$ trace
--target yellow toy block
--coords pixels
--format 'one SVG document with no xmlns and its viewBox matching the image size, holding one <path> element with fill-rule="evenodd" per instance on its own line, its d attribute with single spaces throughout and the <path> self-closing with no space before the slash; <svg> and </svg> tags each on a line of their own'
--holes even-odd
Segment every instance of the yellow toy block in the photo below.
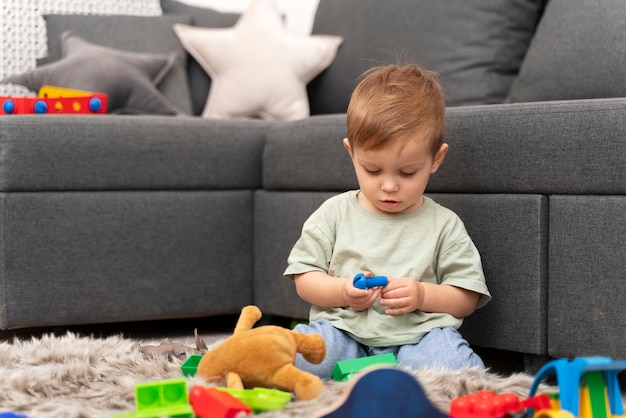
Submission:
<svg viewBox="0 0 626 418">
<path fill-rule="evenodd" d="M 81 90 L 71 89 L 55 86 L 47 85 L 43 85 L 38 92 L 38 98 L 56 98 L 79 97 L 83 97 L 90 96 L 94 94 L 94 92 L 87 91 Z"/>
</svg>

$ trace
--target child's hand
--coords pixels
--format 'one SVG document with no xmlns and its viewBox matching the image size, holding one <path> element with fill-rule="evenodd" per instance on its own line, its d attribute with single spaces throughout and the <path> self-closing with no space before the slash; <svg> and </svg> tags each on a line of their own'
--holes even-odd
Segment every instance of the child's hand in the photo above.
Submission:
<svg viewBox="0 0 626 418">
<path fill-rule="evenodd" d="M 342 290 L 343 296 L 346 303 L 349 307 L 357 311 L 361 311 L 366 310 L 378 299 L 381 294 L 381 288 L 360 289 L 354 286 L 351 278 L 345 282 Z M 371 277 L 371 274 L 367 275 Z"/>
<path fill-rule="evenodd" d="M 389 315 L 400 315 L 412 312 L 418 309 L 423 305 L 424 293 L 422 285 L 414 279 L 407 277 L 402 278 L 389 278 L 389 284 L 382 289 L 380 305 L 389 307 L 384 312 Z"/>
</svg>

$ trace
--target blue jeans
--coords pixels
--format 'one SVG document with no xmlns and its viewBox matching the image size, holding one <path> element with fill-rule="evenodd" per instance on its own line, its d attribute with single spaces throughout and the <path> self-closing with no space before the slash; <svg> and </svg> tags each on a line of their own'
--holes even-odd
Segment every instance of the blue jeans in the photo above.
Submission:
<svg viewBox="0 0 626 418">
<path fill-rule="evenodd" d="M 327 352 L 324 360 L 318 365 L 309 363 L 298 353 L 295 364 L 298 368 L 316 375 L 323 379 L 330 379 L 334 368 L 337 362 L 357 358 L 388 353 L 393 353 L 400 365 L 415 369 L 433 367 L 456 370 L 466 367 L 485 368 L 481 359 L 469 346 L 456 329 L 450 327 L 433 329 L 417 343 L 390 347 L 367 347 L 356 341 L 345 332 L 336 328 L 327 320 L 312 321 L 309 325 L 303 324 L 297 325 L 293 330 L 305 334 L 317 333 L 321 335 L 326 343 Z"/>
</svg>

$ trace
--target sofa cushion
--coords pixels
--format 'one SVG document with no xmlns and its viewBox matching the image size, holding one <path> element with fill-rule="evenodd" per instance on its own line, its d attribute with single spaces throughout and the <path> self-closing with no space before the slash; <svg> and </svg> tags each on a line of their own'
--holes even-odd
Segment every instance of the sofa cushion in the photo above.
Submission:
<svg viewBox="0 0 626 418">
<path fill-rule="evenodd" d="M 547 231 L 548 197 L 537 195 L 490 194 L 431 194 L 435 201 L 453 210 L 461 217 L 481 254 L 488 286 L 494 298 L 491 302 L 466 319 L 461 331 L 472 343 L 480 346 L 545 355 L 547 348 Z M 294 191 L 290 192 L 259 190 L 254 195 L 254 302 L 264 313 L 306 319 L 311 305 L 297 296 L 293 281 L 283 277 L 288 254 L 300 235 L 303 223 L 320 204 L 336 193 L 316 191 Z"/>
<path fill-rule="evenodd" d="M 119 15 L 59 15 L 53 14 L 44 16 L 46 22 L 48 53 L 46 58 L 39 61 L 40 64 L 58 60 L 62 58 L 62 41 L 61 37 L 64 32 L 69 31 L 91 43 L 132 52 L 176 54 L 176 59 L 172 67 L 158 84 L 157 88 L 171 104 L 184 113 L 188 114 L 192 112 L 191 99 L 186 70 L 187 54 L 175 35 L 172 28 L 174 23 L 190 23 L 192 19 L 188 16 L 141 16 Z"/>
<path fill-rule="evenodd" d="M 457 213 L 463 221 L 472 239 L 480 252 L 488 288 L 493 298 L 491 302 L 465 319 L 460 333 L 473 345 L 534 354 L 546 354 L 548 334 L 547 325 L 548 297 L 548 214 L 549 202 L 548 197 L 534 194 L 451 194 L 429 194 L 435 201 Z"/>
<path fill-rule="evenodd" d="M 531 38 L 541 11 L 541 0 L 469 0 L 463 1 L 397 0 L 370 2 L 364 7 L 361 0 L 320 0 L 312 33 L 338 34 L 344 37 L 344 42 L 333 64 L 309 85 L 312 114 L 345 112 L 351 92 L 363 71 L 376 65 L 408 61 L 414 61 L 441 74 L 441 80 L 449 106 L 497 103 L 503 102 L 517 73 Z"/>
<path fill-rule="evenodd" d="M 175 56 L 163 54 L 138 54 L 92 44 L 70 33 L 63 34 L 64 57 L 60 60 L 44 65 L 28 72 L 8 77 L 1 81 L 23 85 L 36 92 L 44 85 L 60 86 L 65 88 L 104 93 L 108 95 L 108 111 L 114 113 L 150 113 L 172 115 L 179 113 L 155 87 L 174 64 Z"/>
<path fill-rule="evenodd" d="M 358 185 L 350 157 L 343 146 L 342 140 L 346 135 L 346 120 L 345 115 L 320 115 L 301 120 L 272 125 L 267 133 L 266 143 L 263 159 L 263 180 L 264 188 L 270 190 L 342 191 L 358 187 Z"/>
<path fill-rule="evenodd" d="M 163 13 L 168 14 L 177 14 L 181 15 L 192 16 L 192 22 L 194 26 L 212 28 L 225 28 L 232 27 L 241 15 L 234 13 L 222 13 L 209 8 L 197 7 L 171 0 L 162 0 L 160 2 Z M 199 116 L 202 112 L 206 103 L 211 83 L 210 78 L 193 56 L 189 56 L 188 61 L 187 72 L 189 83 L 191 87 L 191 95 L 193 114 Z"/>
<path fill-rule="evenodd" d="M 556 357 L 566 357 L 606 355 L 616 358 L 626 358 L 626 346 L 624 342 L 624 322 L 626 318 L 626 289 L 624 271 L 626 247 L 626 196 L 580 195 L 576 196 L 553 195 L 550 199 L 550 240 L 549 291 L 550 299 L 548 315 L 549 354 Z M 624 172 L 624 163 L 620 168 Z"/>
<path fill-rule="evenodd" d="M 309 101 L 305 85 L 332 62 L 341 41 L 341 37 L 331 36 L 298 37 L 287 33 L 281 14 L 273 0 L 254 0 L 232 29 L 221 29 L 199 28 L 179 24 L 174 26 L 175 32 L 189 53 L 198 61 L 211 77 L 213 82 L 202 116 L 206 118 L 239 119 L 258 117 L 273 120 L 288 120 L 301 119 L 309 116 Z"/>
<path fill-rule="evenodd" d="M 251 190 L 168 190 L 134 191 L 104 191 L 20 193 L 0 193 L 0 228 L 2 232 L 3 266 L 0 270 L 0 329 L 11 328 L 135 321 L 170 318 L 231 314 L 237 314 L 243 306 L 252 303 L 252 227 L 251 213 L 253 206 Z"/>
<path fill-rule="evenodd" d="M 265 135 L 269 122 L 261 121 L 220 121 L 191 118 L 160 117 L 147 115 L 129 117 L 124 115 L 24 115 L 17 117 L 3 117 L 0 126 L 0 165 L 2 172 L 0 179 L 0 191 L 144 190 L 199 189 L 253 189 L 261 186 L 261 161 Z M 49 134 L 52 126 L 54 131 L 54 138 Z"/>
<path fill-rule="evenodd" d="M 293 280 L 284 277 L 283 273 L 287 267 L 287 258 L 293 246 L 300 236 L 303 224 L 310 215 L 327 199 L 335 194 L 334 192 L 278 191 L 257 190 L 254 195 L 254 220 L 253 224 L 254 232 L 254 302 L 262 311 L 266 315 L 277 315 L 300 319 L 308 319 L 310 304 L 297 295 Z"/>
<path fill-rule="evenodd" d="M 525 193 L 626 194 L 626 159 L 623 142 L 614 139 L 626 137 L 626 98 L 457 107 L 447 108 L 446 141 L 451 146 L 442 165 L 430 179 L 428 191 L 446 193 Z M 264 154 L 263 179 L 265 188 L 276 190 L 305 190 L 340 191 L 357 186 L 351 162 L 341 142 L 346 135 L 345 115 L 318 115 L 305 120 L 273 125 L 268 132 Z"/>
<path fill-rule="evenodd" d="M 626 9 L 622 0 L 599 0 L 590 2 L 586 0 L 550 0 L 522 65 L 518 79 L 514 83 L 507 101 L 512 102 L 619 97 L 626 97 Z"/>
</svg>

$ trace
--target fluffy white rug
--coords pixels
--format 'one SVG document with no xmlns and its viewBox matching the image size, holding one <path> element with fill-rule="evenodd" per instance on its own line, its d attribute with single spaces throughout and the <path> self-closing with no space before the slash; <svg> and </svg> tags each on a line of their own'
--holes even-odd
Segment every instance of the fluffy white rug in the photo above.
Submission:
<svg viewBox="0 0 626 418">
<path fill-rule="evenodd" d="M 95 338 L 82 337 L 69 333 L 63 336 L 49 335 L 28 340 L 17 340 L 0 343 L 0 411 L 20 412 L 34 418 L 89 418 L 110 417 L 114 414 L 135 411 L 134 387 L 136 383 L 183 377 L 180 367 L 183 361 L 177 357 L 155 356 L 147 358 L 133 346 L 137 341 L 121 337 Z M 465 370 L 458 372 L 448 372 L 436 370 L 422 370 L 412 372 L 422 384 L 435 406 L 445 412 L 451 399 L 487 388 L 496 392 L 510 391 L 520 396 L 526 396 L 532 381 L 532 376 L 517 374 L 505 377 L 485 371 Z M 341 394 L 347 383 L 342 382 L 325 382 L 325 389 L 317 399 L 310 401 L 295 401 L 288 404 L 284 410 L 254 415 L 263 418 L 306 417 L 334 402 Z M 188 388 L 203 382 L 196 378 L 188 378 Z"/>
</svg>

